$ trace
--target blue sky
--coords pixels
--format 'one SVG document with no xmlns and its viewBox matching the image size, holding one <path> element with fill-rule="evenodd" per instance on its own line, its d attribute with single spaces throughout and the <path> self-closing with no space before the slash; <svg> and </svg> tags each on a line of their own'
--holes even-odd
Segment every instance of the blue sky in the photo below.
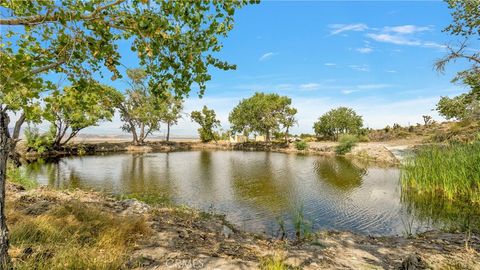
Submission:
<svg viewBox="0 0 480 270">
<path fill-rule="evenodd" d="M 185 111 L 190 112 L 206 105 L 216 110 L 224 128 L 228 128 L 228 113 L 243 98 L 250 97 L 255 91 L 274 92 L 291 97 L 293 104 L 298 110 L 299 125 L 292 129 L 294 133 L 312 133 L 313 122 L 322 114 L 336 106 L 350 106 L 364 117 L 365 126 L 379 128 L 396 123 L 404 125 L 422 122 L 421 115 L 428 114 L 440 119 L 432 110 L 440 96 L 451 96 L 465 91 L 461 86 L 450 83 L 456 72 L 466 67 L 465 63 L 456 63 L 448 66 L 444 75 L 433 70 L 433 61 L 445 54 L 444 44 L 455 44 L 456 38 L 440 31 L 452 21 L 445 2 L 431 1 L 415 2 L 387 1 L 325 2 L 321 1 L 293 2 L 265 1 L 258 5 L 248 6 L 238 11 L 234 29 L 223 43 L 224 47 L 218 58 L 237 64 L 237 71 L 210 70 L 213 78 L 208 84 L 206 94 L 201 100 L 197 98 L 194 90 L 186 102 Z M 186 118 L 172 129 L 172 135 L 196 135 L 197 126 Z M 113 122 L 89 129 L 83 133 L 121 133 L 118 116 Z M 134 68 L 137 62 L 133 53 L 128 51 L 128 42 L 121 44 L 123 65 Z M 119 88 L 127 87 L 124 83 L 104 81 Z M 480 47 L 478 43 L 469 45 L 471 49 Z"/>
</svg>

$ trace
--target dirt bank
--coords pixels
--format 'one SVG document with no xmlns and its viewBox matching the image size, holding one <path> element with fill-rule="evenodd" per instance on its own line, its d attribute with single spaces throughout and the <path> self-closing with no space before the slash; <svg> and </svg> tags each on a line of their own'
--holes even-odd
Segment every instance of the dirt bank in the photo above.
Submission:
<svg viewBox="0 0 480 270">
<path fill-rule="evenodd" d="M 35 152 L 29 151 L 21 142 L 18 146 L 18 151 L 23 158 L 27 160 L 33 160 L 39 157 L 53 157 L 73 155 L 92 154 L 116 152 L 159 152 L 182 151 L 208 149 L 217 150 L 265 151 L 289 153 L 310 154 L 329 156 L 336 156 L 335 152 L 336 142 L 309 142 L 307 149 L 303 150 L 296 149 L 295 144 L 289 144 L 281 142 L 260 142 L 232 143 L 224 141 L 205 143 L 197 141 L 168 142 L 162 141 L 152 141 L 140 146 L 135 146 L 128 142 L 114 141 L 116 142 L 103 142 L 95 140 L 80 143 L 70 144 L 56 151 L 52 151 L 40 154 Z M 404 150 L 413 148 L 416 144 L 406 141 L 393 141 L 391 142 L 372 142 L 360 143 L 352 149 L 350 153 L 346 154 L 346 157 L 365 160 L 382 163 L 390 165 L 398 164 L 401 157 L 397 154 Z"/>
<path fill-rule="evenodd" d="M 114 216 L 120 216 L 129 220 L 141 218 L 146 221 L 149 231 L 136 239 L 124 259 L 123 268 L 130 269 L 260 269 L 271 263 L 276 262 L 289 267 L 283 269 L 480 269 L 476 262 L 480 262 L 480 237 L 472 234 L 468 249 L 465 248 L 465 235 L 457 233 L 429 232 L 411 238 L 397 237 L 375 237 L 358 235 L 346 232 L 318 232 L 302 242 L 283 241 L 241 231 L 230 224 L 221 216 L 197 211 L 189 208 L 176 206 L 148 205 L 134 199 L 120 200 L 95 192 L 77 190 L 69 191 L 59 191 L 46 188 L 42 188 L 26 191 L 14 185 L 8 185 L 7 202 L 8 211 L 27 216 L 36 216 L 40 217 L 58 205 L 80 204 L 86 207 L 93 207 L 106 214 Z M 36 255 L 37 250 L 12 246 L 11 251 L 15 262 Z M 21 220 L 8 221 L 11 230 L 20 224 Z M 54 251 L 50 251 L 50 258 L 55 258 Z M 408 268 L 413 265 L 418 268 Z"/>
</svg>

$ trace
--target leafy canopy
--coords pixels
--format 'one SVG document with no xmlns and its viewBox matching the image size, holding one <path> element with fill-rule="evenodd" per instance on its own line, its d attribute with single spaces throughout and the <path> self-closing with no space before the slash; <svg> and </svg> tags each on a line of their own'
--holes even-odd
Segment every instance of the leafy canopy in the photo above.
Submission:
<svg viewBox="0 0 480 270">
<path fill-rule="evenodd" d="M 214 67 L 226 70 L 236 67 L 220 60 L 213 55 L 222 49 L 221 39 L 233 28 L 235 10 L 245 5 L 248 1 L 177 1 L 155 0 L 104 0 L 98 1 L 64 0 L 62 1 L 1 1 L 2 17 L 0 21 L 2 28 L 0 51 L 0 97 L 2 104 L 8 105 L 10 110 L 31 109 L 24 106 L 29 100 L 39 98 L 40 92 L 52 89 L 53 85 L 48 79 L 36 75 L 48 72 L 54 72 L 66 75 L 71 82 L 88 77 L 97 72 L 104 73 L 106 68 L 112 75 L 113 80 L 122 76 L 118 68 L 122 63 L 118 47 L 119 42 L 124 41 L 131 43 L 131 50 L 138 55 L 139 61 L 149 75 L 149 83 L 155 91 L 164 91 L 169 85 L 179 97 L 188 95 L 193 83 L 199 86 L 199 96 L 205 92 L 205 84 L 211 77 L 208 73 L 208 67 Z"/>
<path fill-rule="evenodd" d="M 160 95 L 153 95 L 153 88 L 147 84 L 148 76 L 145 70 L 138 68 L 126 70 L 130 81 L 130 87 L 126 92 L 126 96 L 118 106 L 120 113 L 121 120 L 124 122 L 122 129 L 127 132 L 132 133 L 134 143 L 139 144 L 143 143 L 149 134 L 160 129 L 160 124 L 163 118 L 165 112 L 164 97 Z"/>
<path fill-rule="evenodd" d="M 195 111 L 191 112 L 191 119 L 195 122 L 201 126 L 198 130 L 200 138 L 203 142 L 208 142 L 216 139 L 217 135 L 214 129 L 220 126 L 220 121 L 216 117 L 215 111 L 212 109 L 208 109 L 208 107 L 204 106 L 201 111 Z"/>
<path fill-rule="evenodd" d="M 363 125 L 363 121 L 361 116 L 357 115 L 353 109 L 346 107 L 338 107 L 340 108 L 333 109 L 322 115 L 314 125 L 314 130 L 317 136 L 322 136 L 331 138 L 338 139 L 339 134 L 349 133 L 350 134 L 355 134 L 359 132 Z"/>
<path fill-rule="evenodd" d="M 291 107 L 291 99 L 285 96 L 281 96 L 277 94 L 271 93 L 270 94 L 257 92 L 251 97 L 247 99 L 243 99 L 232 111 L 229 116 L 229 120 L 233 132 L 237 132 L 249 134 L 251 132 L 255 132 L 259 134 L 266 134 L 268 139 L 269 135 L 280 129 L 280 127 L 288 128 L 292 126 L 296 123 L 295 115 L 297 112 L 296 108 Z"/>
<path fill-rule="evenodd" d="M 63 91 L 55 91 L 49 96 L 45 98 L 45 107 L 43 115 L 44 119 L 52 123 L 56 130 L 55 135 L 55 140 L 54 144 L 58 145 L 66 143 L 75 136 L 78 132 L 87 127 L 97 125 L 100 121 L 111 120 L 118 102 L 121 98 L 121 94 L 112 88 L 101 84 L 93 80 L 79 80 L 69 87 L 65 87 Z M 68 138 L 63 143 L 62 140 L 66 135 L 68 131 Z"/>
</svg>

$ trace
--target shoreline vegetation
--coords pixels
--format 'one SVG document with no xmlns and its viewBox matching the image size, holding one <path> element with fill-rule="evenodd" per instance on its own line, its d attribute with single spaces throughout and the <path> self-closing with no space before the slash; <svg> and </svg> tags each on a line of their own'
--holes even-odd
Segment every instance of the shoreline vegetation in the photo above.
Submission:
<svg viewBox="0 0 480 270">
<path fill-rule="evenodd" d="M 282 240 L 242 231 L 229 223 L 222 215 L 202 212 L 183 206 L 173 205 L 163 200 L 159 201 L 142 198 L 116 198 L 99 192 L 80 190 L 56 190 L 46 187 L 26 189 L 10 182 L 7 186 L 7 211 L 10 217 L 8 221 L 10 230 L 12 263 L 17 269 L 64 269 L 68 268 L 99 269 L 314 269 L 413 269 L 408 267 L 443 269 L 478 269 L 480 238 L 474 233 L 466 240 L 464 233 L 432 231 L 416 235 L 375 237 L 335 231 L 309 232 L 300 239 Z"/>
</svg>

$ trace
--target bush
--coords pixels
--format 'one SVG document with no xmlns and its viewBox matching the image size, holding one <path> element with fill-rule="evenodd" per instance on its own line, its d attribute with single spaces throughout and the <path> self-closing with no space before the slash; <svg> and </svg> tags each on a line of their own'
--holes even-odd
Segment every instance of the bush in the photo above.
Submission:
<svg viewBox="0 0 480 270">
<path fill-rule="evenodd" d="M 25 129 L 24 133 L 26 140 L 26 144 L 29 150 L 32 150 L 39 153 L 42 153 L 52 148 L 56 131 L 54 126 L 52 125 L 48 132 L 41 134 L 38 128 L 29 126 Z"/>
<path fill-rule="evenodd" d="M 304 150 L 308 148 L 308 146 L 307 142 L 306 142 L 302 140 L 303 141 L 299 141 L 295 142 L 295 146 L 297 150 Z"/>
<path fill-rule="evenodd" d="M 358 137 L 358 141 L 361 142 L 370 142 L 370 138 L 366 135 L 359 135 Z"/>
<path fill-rule="evenodd" d="M 335 151 L 337 154 L 342 155 L 347 153 L 350 152 L 353 147 L 357 144 L 358 140 L 358 139 L 356 136 L 348 134 L 346 134 L 339 137 L 339 143 L 336 148 Z"/>
</svg>

